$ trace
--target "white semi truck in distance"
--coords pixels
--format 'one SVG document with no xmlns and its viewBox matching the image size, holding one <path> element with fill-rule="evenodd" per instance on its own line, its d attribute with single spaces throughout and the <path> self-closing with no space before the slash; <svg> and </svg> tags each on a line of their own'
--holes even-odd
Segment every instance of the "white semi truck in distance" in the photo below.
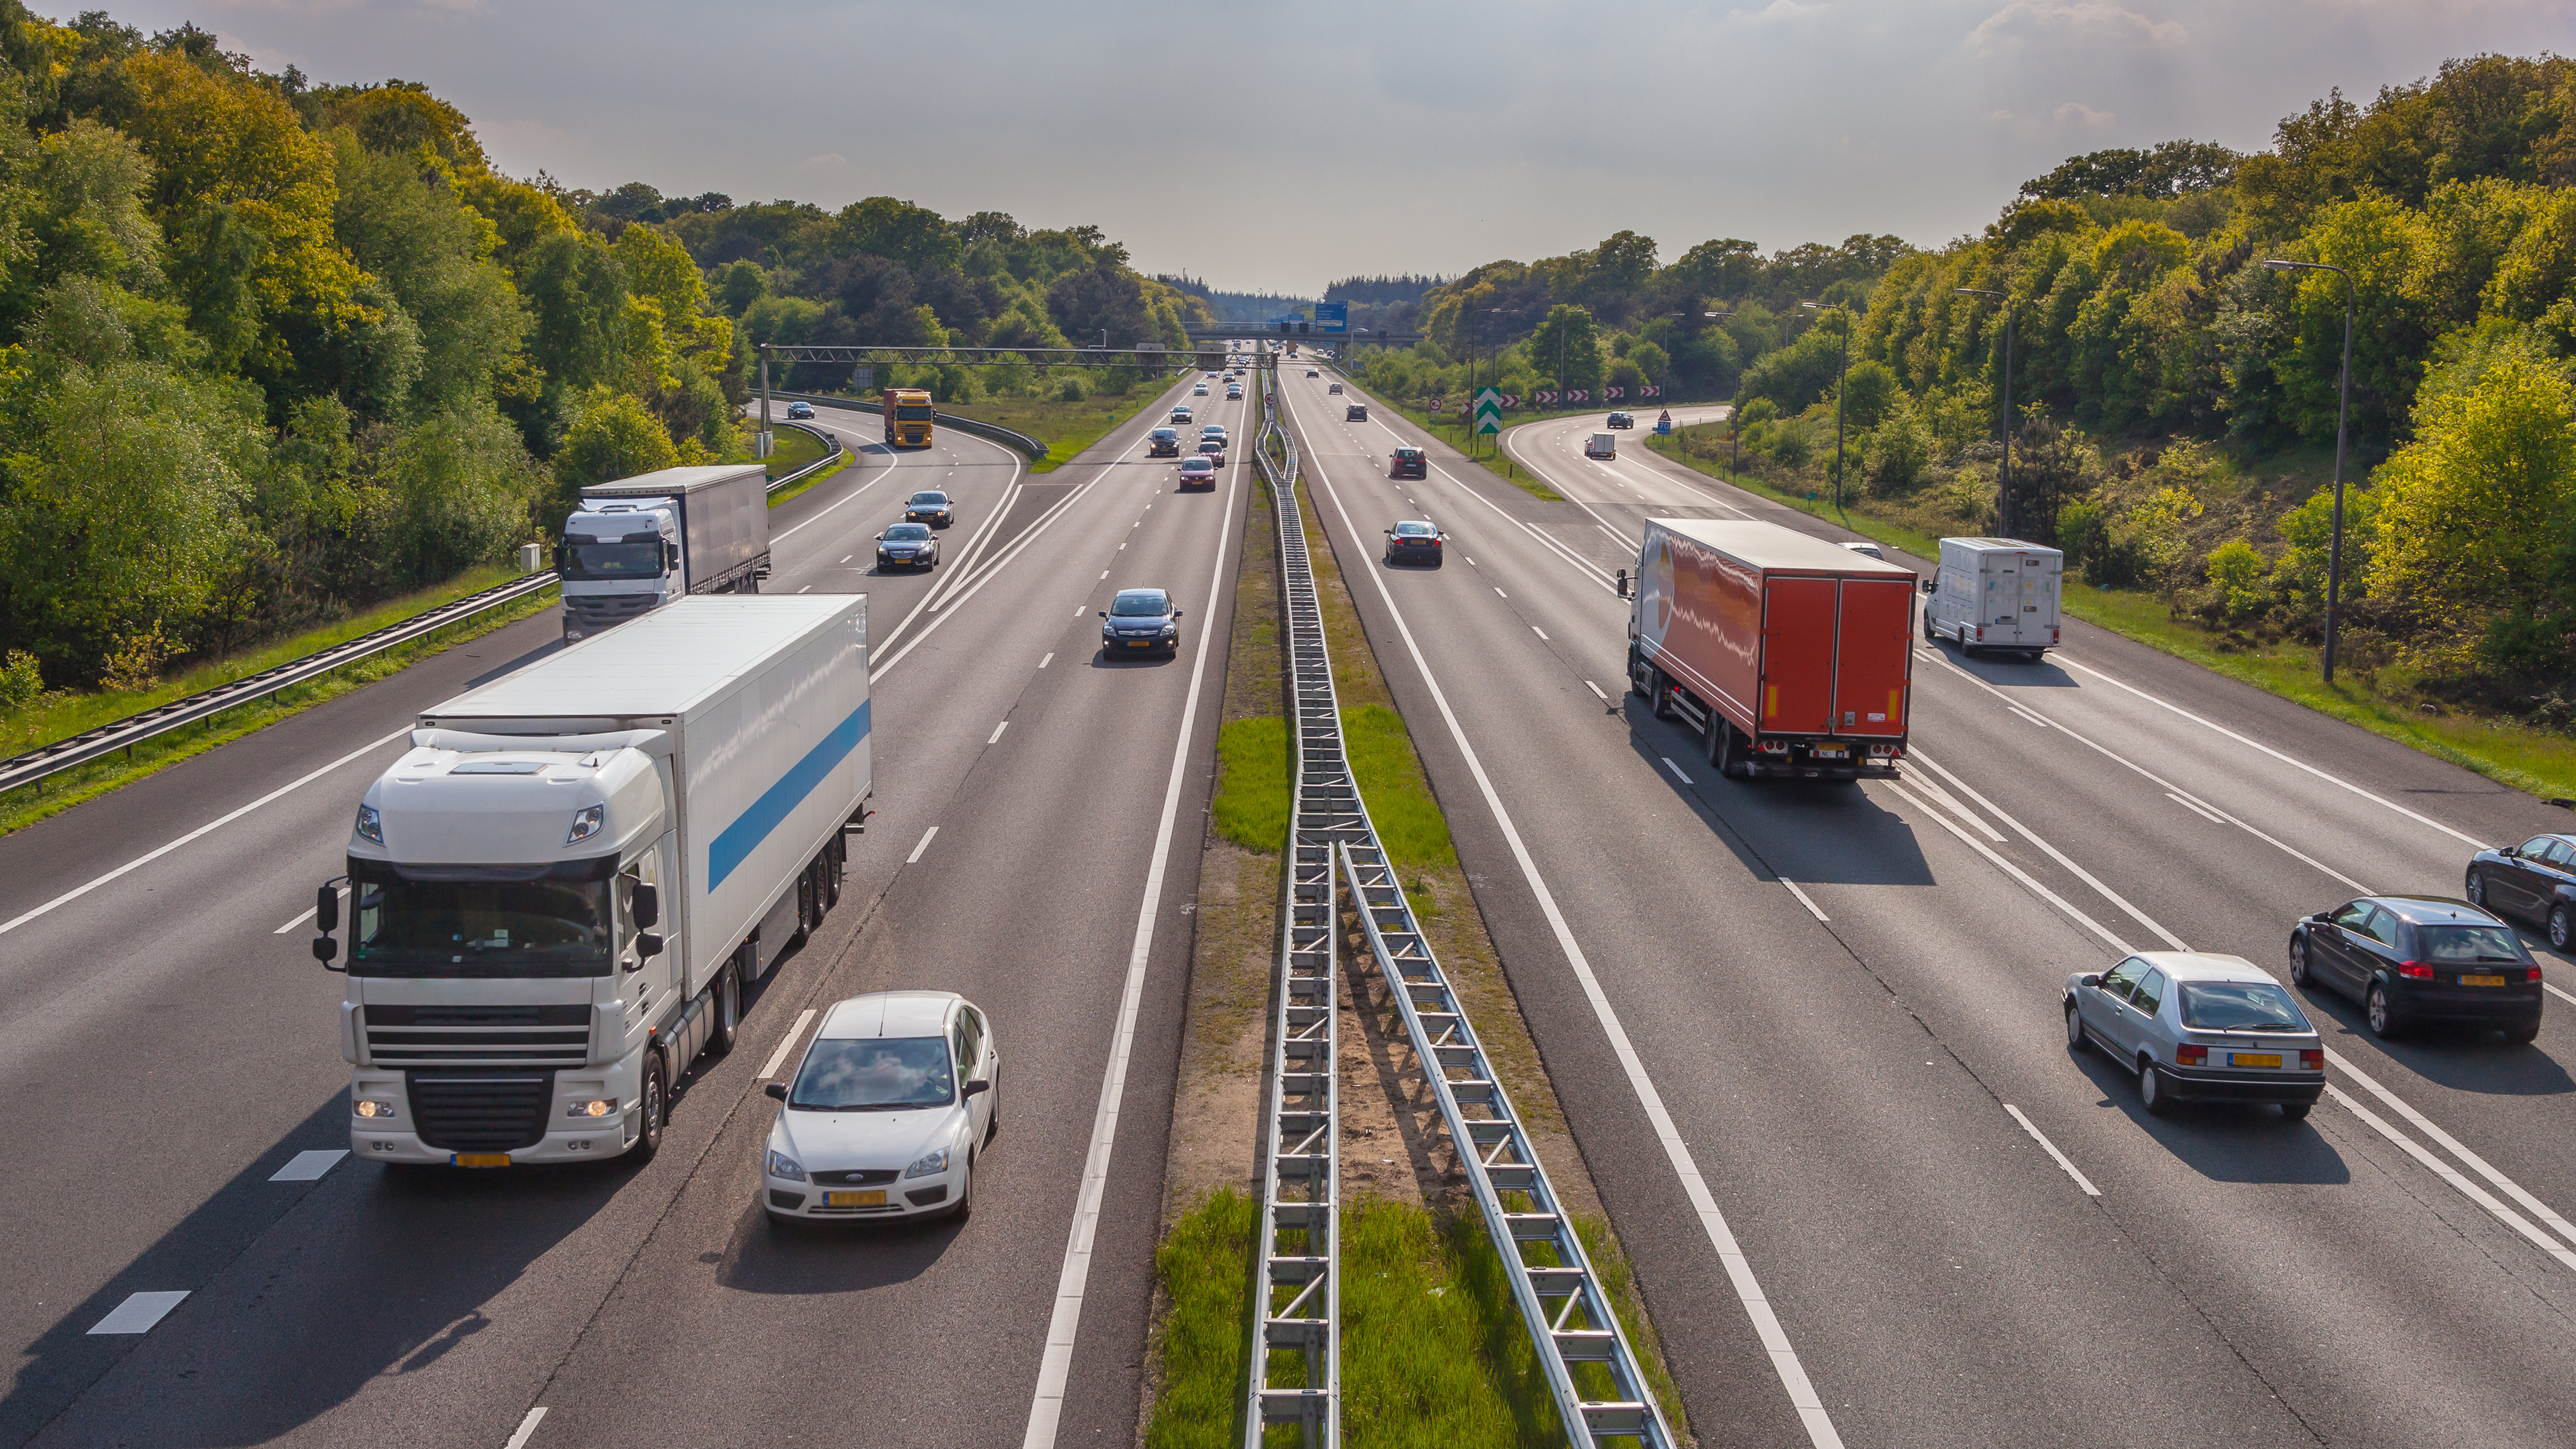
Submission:
<svg viewBox="0 0 2576 1449">
<path fill-rule="evenodd" d="M 410 750 L 364 791 L 347 844 L 348 875 L 319 889 L 315 958 L 347 976 L 339 1043 L 352 1068 L 352 1153 L 377 1162 L 475 1167 L 592 1160 L 658 1149 L 673 1086 L 700 1052 L 731 1049 L 744 992 L 837 901 L 849 833 L 863 829 L 872 783 L 865 595 L 687 598 L 473 690 L 419 716 Z M 348 899 L 347 960 L 338 963 L 341 889 Z"/>
<path fill-rule="evenodd" d="M 689 594 L 757 593 L 759 580 L 771 571 L 765 464 L 675 467 L 585 488 L 565 525 L 555 558 L 562 591 L 565 641 L 582 640 Z"/>
</svg>

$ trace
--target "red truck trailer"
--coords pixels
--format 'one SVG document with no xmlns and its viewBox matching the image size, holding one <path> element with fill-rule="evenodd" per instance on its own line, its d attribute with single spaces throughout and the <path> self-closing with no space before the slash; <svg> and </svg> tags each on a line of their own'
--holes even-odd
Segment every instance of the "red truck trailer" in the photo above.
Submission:
<svg viewBox="0 0 2576 1449">
<path fill-rule="evenodd" d="M 1707 758 L 1723 775 L 1849 778 L 1892 775 L 1905 747 L 1910 709 L 1911 635 L 1918 576 L 1907 570 L 1767 522 L 1661 518 L 1648 520 L 1630 609 L 1630 689 L 1651 701 L 1657 717 L 1682 719 L 1705 735 Z"/>
</svg>

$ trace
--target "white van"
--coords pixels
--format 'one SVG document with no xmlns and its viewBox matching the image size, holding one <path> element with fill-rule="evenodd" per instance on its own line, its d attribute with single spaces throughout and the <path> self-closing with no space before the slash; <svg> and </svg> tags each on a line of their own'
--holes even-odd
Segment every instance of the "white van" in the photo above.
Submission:
<svg viewBox="0 0 2576 1449">
<path fill-rule="evenodd" d="M 1616 457 L 1616 435 L 1608 432 L 1590 434 L 1585 449 L 1585 457 L 1593 459 L 1611 459 Z"/>
<path fill-rule="evenodd" d="M 1926 640 L 1953 639 L 1966 654 L 1988 649 L 2019 651 L 2032 661 L 2059 643 L 2063 556 L 2059 550 L 2015 539 L 1953 537 L 1940 540 L 1940 564 L 1936 584 L 1924 602 L 1923 629 Z"/>
</svg>

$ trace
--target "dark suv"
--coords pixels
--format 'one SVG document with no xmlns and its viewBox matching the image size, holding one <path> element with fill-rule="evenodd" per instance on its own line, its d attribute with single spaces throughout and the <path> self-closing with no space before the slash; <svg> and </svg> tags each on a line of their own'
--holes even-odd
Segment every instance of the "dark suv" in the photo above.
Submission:
<svg viewBox="0 0 2576 1449">
<path fill-rule="evenodd" d="M 2564 952 L 2576 943 L 2576 835 L 2555 834 L 2535 837 L 2518 847 L 2506 846 L 2478 852 L 2467 869 L 2465 889 L 2469 901 L 2505 917 L 2518 916 L 2541 925 L 2553 947 Z"/>
<path fill-rule="evenodd" d="M 2292 983 L 2312 991 L 2322 984 L 2363 1004 L 2372 1034 L 2385 1038 L 2399 1035 L 2415 1023 L 2441 1021 L 2500 1028 L 2512 1042 L 2529 1043 L 2539 1034 L 2543 1000 L 2542 971 L 2512 928 L 2469 902 L 2433 897 L 2364 897 L 2298 922 L 2288 944 Z"/>
<path fill-rule="evenodd" d="M 1427 455 L 1424 449 L 1411 446 L 1399 446 L 1392 451 L 1389 476 L 1394 479 L 1427 478 Z"/>
</svg>

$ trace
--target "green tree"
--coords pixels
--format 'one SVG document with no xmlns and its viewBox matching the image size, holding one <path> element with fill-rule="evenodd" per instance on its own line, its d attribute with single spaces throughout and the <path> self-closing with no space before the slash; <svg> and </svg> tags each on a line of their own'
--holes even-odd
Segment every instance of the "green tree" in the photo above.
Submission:
<svg viewBox="0 0 2576 1449">
<path fill-rule="evenodd" d="M 1591 312 L 1583 306 L 1559 303 L 1551 307 L 1522 349 L 1540 375 L 1550 377 L 1558 389 L 1598 390 L 1603 384 L 1603 366 L 1597 325 Z"/>
</svg>

